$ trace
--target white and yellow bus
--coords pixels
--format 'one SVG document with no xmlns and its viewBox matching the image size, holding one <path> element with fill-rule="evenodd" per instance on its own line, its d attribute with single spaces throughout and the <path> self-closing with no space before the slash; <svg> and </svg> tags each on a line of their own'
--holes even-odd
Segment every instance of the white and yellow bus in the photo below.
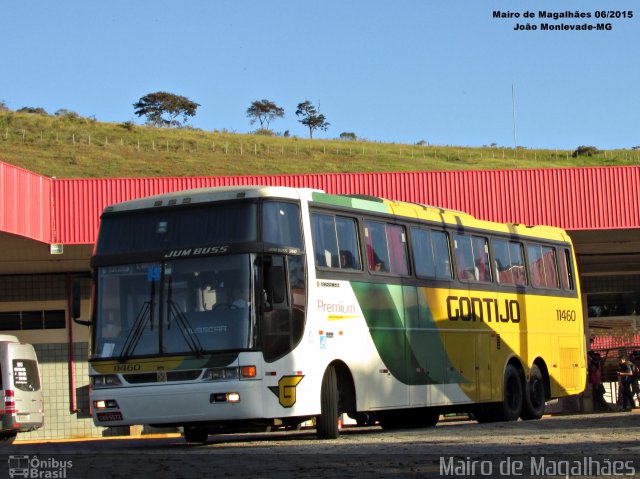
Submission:
<svg viewBox="0 0 640 479">
<path fill-rule="evenodd" d="M 444 412 L 470 412 L 479 422 L 541 418 L 547 400 L 584 391 L 586 374 L 582 308 L 574 254 L 569 237 L 561 229 L 485 222 L 461 212 L 370 197 L 329 195 L 317 190 L 279 187 L 229 187 L 184 191 L 126 202 L 105 208 L 92 263 L 95 279 L 90 369 L 94 423 L 103 426 L 142 424 L 183 427 L 187 442 L 204 442 L 210 433 L 280 425 L 292 427 L 314 418 L 320 438 L 338 437 L 340 415 L 347 414 L 361 424 L 379 423 L 385 428 L 434 426 Z"/>
</svg>

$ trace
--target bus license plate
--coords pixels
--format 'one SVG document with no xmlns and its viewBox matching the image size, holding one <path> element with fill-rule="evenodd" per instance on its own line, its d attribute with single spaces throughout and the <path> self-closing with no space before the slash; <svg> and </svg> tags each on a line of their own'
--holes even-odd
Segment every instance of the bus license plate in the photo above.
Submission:
<svg viewBox="0 0 640 479">
<path fill-rule="evenodd" d="M 99 421 L 105 421 L 103 422 L 112 421 L 119 421 L 123 420 L 121 412 L 106 412 L 104 413 L 97 413 L 97 417 Z"/>
</svg>

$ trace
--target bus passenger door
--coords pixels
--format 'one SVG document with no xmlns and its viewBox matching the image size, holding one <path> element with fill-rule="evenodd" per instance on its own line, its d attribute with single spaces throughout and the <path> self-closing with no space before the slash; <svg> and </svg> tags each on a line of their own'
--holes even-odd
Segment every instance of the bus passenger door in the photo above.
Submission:
<svg viewBox="0 0 640 479">
<path fill-rule="evenodd" d="M 462 329 L 448 331 L 445 342 L 446 348 L 449 355 L 450 362 L 447 373 L 448 378 L 445 390 L 450 403 L 463 403 L 471 400 L 475 400 L 477 387 L 476 354 L 476 335 L 472 331 Z M 460 395 L 463 392 L 464 396 Z"/>
<path fill-rule="evenodd" d="M 476 336 L 477 343 L 476 354 L 476 362 L 477 382 L 478 386 L 477 393 L 477 400 L 481 401 L 486 400 L 490 400 L 492 395 L 491 370 L 491 348 L 495 341 L 495 334 L 481 329 Z"/>
</svg>

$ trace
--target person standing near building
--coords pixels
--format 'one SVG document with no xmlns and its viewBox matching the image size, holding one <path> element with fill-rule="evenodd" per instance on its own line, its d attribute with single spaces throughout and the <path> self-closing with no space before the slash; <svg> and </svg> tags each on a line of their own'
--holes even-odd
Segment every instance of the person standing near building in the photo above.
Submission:
<svg viewBox="0 0 640 479">
<path fill-rule="evenodd" d="M 604 387 L 602 383 L 602 362 L 600 354 L 596 352 L 590 351 L 588 354 L 589 358 L 588 371 L 588 378 L 591 385 L 593 404 L 595 411 L 605 411 L 609 409 L 608 405 L 604 397 Z"/>
<path fill-rule="evenodd" d="M 629 363 L 631 367 L 632 373 L 632 398 L 634 395 L 637 399 L 640 408 L 640 389 L 639 385 L 640 377 L 640 368 L 637 366 L 640 362 L 640 351 L 633 351 L 630 356 Z"/>
<path fill-rule="evenodd" d="M 629 362 L 625 356 L 620 356 L 619 365 L 617 372 L 620 384 L 622 399 L 622 406 L 625 411 L 629 411 L 633 408 L 634 404 L 632 393 L 633 372 Z"/>
</svg>

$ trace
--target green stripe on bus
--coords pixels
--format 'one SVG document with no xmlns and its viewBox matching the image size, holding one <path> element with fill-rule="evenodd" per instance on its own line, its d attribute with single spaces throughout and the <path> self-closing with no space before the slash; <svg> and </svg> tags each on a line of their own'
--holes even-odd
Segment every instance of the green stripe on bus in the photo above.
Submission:
<svg viewBox="0 0 640 479">
<path fill-rule="evenodd" d="M 451 383 L 458 384 L 468 382 L 464 377 L 453 369 L 424 296 L 420 290 L 413 286 L 388 285 L 382 284 L 357 282 L 351 284 L 364 316 L 377 351 L 389 372 L 401 382 L 408 385 L 443 384 Z"/>
<path fill-rule="evenodd" d="M 355 198 L 346 196 L 332 195 L 323 193 L 313 192 L 312 195 L 312 200 L 316 202 L 336 206 L 347 208 L 355 208 L 363 210 L 385 213 L 391 213 L 390 209 L 387 203 L 383 202 L 379 202 L 369 201 L 365 199 Z"/>
</svg>

